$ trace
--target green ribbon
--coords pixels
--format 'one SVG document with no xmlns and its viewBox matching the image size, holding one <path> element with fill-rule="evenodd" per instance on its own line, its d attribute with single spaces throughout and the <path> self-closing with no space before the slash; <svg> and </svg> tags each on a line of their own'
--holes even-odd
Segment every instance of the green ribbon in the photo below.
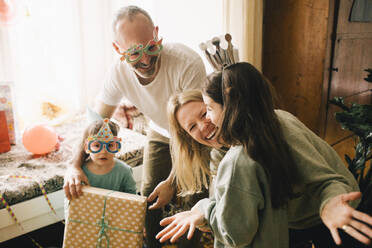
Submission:
<svg viewBox="0 0 372 248">
<path fill-rule="evenodd" d="M 122 231 L 130 233 L 138 234 L 142 234 L 142 232 L 137 232 L 130 230 L 113 227 L 109 226 L 108 221 L 106 223 L 105 218 L 106 204 L 108 195 L 115 192 L 116 191 L 113 191 L 108 193 L 105 197 L 104 201 L 104 205 L 101 219 L 96 223 L 92 223 L 84 221 L 76 220 L 69 219 L 70 222 L 74 222 L 75 223 L 91 225 L 96 226 L 96 225 L 100 226 L 100 230 L 98 234 L 97 244 L 96 248 L 102 248 L 102 242 L 105 238 L 106 240 L 106 248 L 110 248 L 109 237 L 106 233 L 106 228 L 109 229 L 118 231 Z"/>
<path fill-rule="evenodd" d="M 101 219 L 97 224 L 101 227 L 99 233 L 98 237 L 97 244 L 96 248 L 101 248 L 102 246 L 102 240 L 105 239 L 106 239 L 106 243 L 107 243 L 106 247 L 108 248 L 110 247 L 109 242 L 109 238 L 107 234 L 106 233 L 105 229 L 109 227 L 108 222 L 108 220 L 106 224 L 105 219 L 105 214 L 106 208 L 107 196 L 114 192 L 109 192 L 105 197 L 103 211 Z"/>
</svg>

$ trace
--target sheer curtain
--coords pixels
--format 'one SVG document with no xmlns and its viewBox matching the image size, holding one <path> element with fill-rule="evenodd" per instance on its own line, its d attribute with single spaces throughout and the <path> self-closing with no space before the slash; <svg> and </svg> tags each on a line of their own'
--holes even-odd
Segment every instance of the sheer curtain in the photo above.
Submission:
<svg viewBox="0 0 372 248">
<path fill-rule="evenodd" d="M 93 104 L 105 77 L 116 55 L 111 47 L 112 31 L 111 23 L 114 12 L 119 8 L 126 5 L 137 5 L 147 10 L 154 19 L 155 24 L 159 26 L 159 35 L 164 38 L 164 42 L 182 42 L 201 54 L 198 47 L 199 43 L 222 33 L 223 29 L 222 12 L 222 0 L 191 0 L 187 1 L 177 0 L 150 0 L 144 1 L 122 0 L 18 0 L 12 2 L 17 4 L 17 17 L 12 25 L 0 26 L 0 81 L 9 80 L 14 82 L 17 112 L 17 118 L 21 129 L 36 122 L 49 120 L 42 113 L 43 103 L 49 103 L 59 108 L 59 116 L 49 123 L 58 124 L 73 116 L 78 112 Z M 206 63 L 207 71 L 211 71 L 210 66 Z"/>
<path fill-rule="evenodd" d="M 15 83 L 15 92 L 18 114 L 21 119 L 22 123 L 27 125 L 42 119 L 42 102 L 48 102 L 57 106 L 61 109 L 59 117 L 76 111 L 79 106 L 78 99 L 79 91 L 78 87 L 81 80 L 81 52 L 79 48 L 80 37 L 79 36 L 80 26 L 76 25 L 78 18 L 78 11 L 76 2 L 72 0 L 65 1 L 27 1 L 27 6 L 23 5 L 18 6 L 18 12 L 24 11 L 24 15 L 19 14 L 17 22 L 13 26 L 9 27 L 10 47 L 14 68 L 13 79 Z"/>
<path fill-rule="evenodd" d="M 10 80 L 14 82 L 13 88 L 15 92 L 17 115 L 20 128 L 40 121 L 50 121 L 42 115 L 43 103 L 49 103 L 59 107 L 59 116 L 50 123 L 55 124 L 71 117 L 91 102 L 98 90 L 98 80 L 102 80 L 112 58 L 112 53 L 109 45 L 111 36 L 107 34 L 110 21 L 110 5 L 103 1 L 49 0 L 28 0 L 14 2 L 16 6 L 17 16 L 12 24 L 2 27 L 3 40 L 10 41 L 3 47 L 1 56 L 3 60 L 11 62 L 12 66 L 8 66 L 1 75 L 0 80 Z"/>
<path fill-rule="evenodd" d="M 232 41 L 238 48 L 240 61 L 244 61 L 249 62 L 261 71 L 262 57 L 262 33 L 264 0 L 223 0 L 223 24 L 225 32 L 229 32 L 232 36 Z"/>
</svg>

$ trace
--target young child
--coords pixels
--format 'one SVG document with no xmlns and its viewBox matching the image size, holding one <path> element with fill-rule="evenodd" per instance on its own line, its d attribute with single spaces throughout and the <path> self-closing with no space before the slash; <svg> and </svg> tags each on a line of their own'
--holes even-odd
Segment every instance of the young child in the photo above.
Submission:
<svg viewBox="0 0 372 248">
<path fill-rule="evenodd" d="M 123 162 L 115 158 L 115 153 L 119 152 L 121 147 L 120 139 L 117 135 L 119 130 L 119 126 L 105 118 L 104 120 L 96 120 L 87 127 L 84 133 L 84 138 L 85 142 L 83 143 L 85 154 L 85 161 L 82 167 L 83 170 L 88 179 L 90 186 L 112 190 L 129 193 L 136 194 L 136 184 L 133 177 L 131 168 Z M 68 202 L 67 198 L 65 198 L 65 216 L 67 219 Z"/>
<path fill-rule="evenodd" d="M 119 126 L 107 119 L 95 121 L 89 126 L 84 134 L 85 138 L 84 149 L 87 158 L 85 163 L 83 164 L 82 168 L 88 179 L 90 186 L 129 193 L 136 194 L 136 184 L 133 178 L 131 168 L 123 162 L 115 158 L 115 153 L 119 152 L 121 147 L 121 139 L 116 136 L 119 130 Z"/>
</svg>

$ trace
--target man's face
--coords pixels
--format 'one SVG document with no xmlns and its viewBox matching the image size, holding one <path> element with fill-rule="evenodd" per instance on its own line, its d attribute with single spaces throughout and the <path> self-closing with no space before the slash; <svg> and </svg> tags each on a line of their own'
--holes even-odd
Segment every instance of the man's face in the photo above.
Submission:
<svg viewBox="0 0 372 248">
<path fill-rule="evenodd" d="M 137 14 L 132 21 L 125 19 L 118 22 L 116 30 L 117 35 L 117 43 L 122 53 L 140 45 L 144 47 L 151 41 L 154 39 L 154 33 L 157 37 L 157 30 L 147 18 L 141 14 Z M 149 55 L 143 51 L 141 58 L 137 61 L 133 63 L 128 63 L 140 77 L 145 78 L 151 78 L 155 76 L 157 72 L 158 68 L 157 64 L 158 64 L 160 54 L 154 55 Z"/>
</svg>

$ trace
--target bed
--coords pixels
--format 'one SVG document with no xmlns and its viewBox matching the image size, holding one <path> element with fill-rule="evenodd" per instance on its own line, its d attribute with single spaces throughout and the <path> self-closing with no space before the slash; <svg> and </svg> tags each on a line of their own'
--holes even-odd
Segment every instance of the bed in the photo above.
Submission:
<svg viewBox="0 0 372 248">
<path fill-rule="evenodd" d="M 76 147 L 83 129 L 86 124 L 85 115 L 78 115 L 76 118 L 62 125 L 55 127 L 56 133 L 65 139 L 60 143 L 60 149 L 49 154 L 38 158 L 32 156 L 23 146 L 20 140 L 12 148 L 10 152 L 0 154 L 0 193 L 2 197 L 2 202 L 0 206 L 0 243 L 29 232 L 57 222 L 63 220 L 63 176 L 67 166 L 71 161 L 73 151 Z M 119 136 L 122 137 L 122 149 L 117 155 L 118 158 L 124 161 L 132 167 L 138 190 L 141 180 L 141 169 L 143 149 L 146 140 L 146 136 L 138 132 L 127 129 L 120 129 Z M 5 206 L 7 203 L 10 207 L 12 212 L 20 225 L 18 225 Z M 44 188 L 47 194 L 48 202 L 40 189 Z"/>
</svg>

